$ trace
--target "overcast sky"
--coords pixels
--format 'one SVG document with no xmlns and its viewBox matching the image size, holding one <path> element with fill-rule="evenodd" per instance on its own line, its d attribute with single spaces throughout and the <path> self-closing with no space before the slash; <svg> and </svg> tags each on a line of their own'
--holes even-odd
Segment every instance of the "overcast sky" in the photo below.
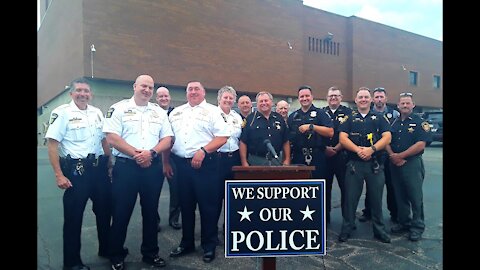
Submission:
<svg viewBox="0 0 480 270">
<path fill-rule="evenodd" d="M 303 0 L 303 4 L 348 17 L 352 15 L 414 33 L 442 41 L 443 39 L 443 28 L 442 24 L 443 18 L 443 0 Z"/>
<path fill-rule="evenodd" d="M 442 24 L 443 18 L 443 0 L 303 0 L 304 4 L 310 6 L 344 16 L 348 17 L 352 15 L 387 25 L 421 35 L 442 41 L 443 39 L 443 28 Z M 39 0 L 37 0 L 37 28 L 40 24 L 39 9 Z"/>
</svg>

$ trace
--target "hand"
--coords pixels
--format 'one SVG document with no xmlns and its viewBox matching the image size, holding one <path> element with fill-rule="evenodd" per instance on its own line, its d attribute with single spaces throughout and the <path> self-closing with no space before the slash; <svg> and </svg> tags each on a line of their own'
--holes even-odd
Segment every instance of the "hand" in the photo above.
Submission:
<svg viewBox="0 0 480 270">
<path fill-rule="evenodd" d="M 357 154 L 362 160 L 367 161 L 371 159 L 371 155 L 373 154 L 373 149 L 370 148 L 372 147 L 364 147 L 360 146 L 358 152 L 357 150 Z"/>
<path fill-rule="evenodd" d="M 72 184 L 68 178 L 63 175 L 56 178 L 57 186 L 61 189 L 67 189 L 73 186 L 72 185 Z"/>
<path fill-rule="evenodd" d="M 196 152 L 191 161 L 191 165 L 194 169 L 198 169 L 200 168 L 205 157 L 205 153 L 201 149 Z"/>
<path fill-rule="evenodd" d="M 136 162 L 140 167 L 145 168 L 146 168 L 152 165 L 151 159 L 151 154 L 149 150 L 136 150 L 137 154 L 136 153 L 133 157 Z"/>
<path fill-rule="evenodd" d="M 331 157 L 337 154 L 337 152 L 335 147 L 327 146 L 325 150 L 325 154 L 327 157 Z"/>
<path fill-rule="evenodd" d="M 167 179 L 171 179 L 172 178 L 174 174 L 173 175 L 173 170 L 170 163 L 163 163 L 163 172 L 165 177 L 167 177 Z"/>
</svg>

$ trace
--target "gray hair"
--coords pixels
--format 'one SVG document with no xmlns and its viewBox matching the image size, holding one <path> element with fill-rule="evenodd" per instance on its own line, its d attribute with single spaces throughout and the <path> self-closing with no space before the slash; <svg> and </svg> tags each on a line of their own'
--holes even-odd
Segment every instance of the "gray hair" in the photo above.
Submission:
<svg viewBox="0 0 480 270">
<path fill-rule="evenodd" d="M 217 99 L 218 103 L 221 99 L 221 98 L 224 93 L 228 93 L 232 94 L 234 98 L 234 102 L 236 102 L 237 96 L 237 94 L 234 88 L 231 86 L 226 85 L 219 89 L 217 97 Z"/>
<path fill-rule="evenodd" d="M 272 94 L 266 91 L 262 91 L 258 93 L 257 92 L 256 99 L 257 103 L 258 101 L 259 96 L 264 95 L 266 95 L 264 94 L 268 95 L 269 99 L 273 102 L 273 98 Z"/>
<path fill-rule="evenodd" d="M 69 87 L 69 92 L 72 93 L 75 89 L 75 84 L 87 84 L 89 87 L 90 88 L 90 92 L 93 92 L 92 87 L 91 88 L 90 84 L 85 78 L 81 77 L 81 78 L 74 79 L 70 84 Z"/>
</svg>

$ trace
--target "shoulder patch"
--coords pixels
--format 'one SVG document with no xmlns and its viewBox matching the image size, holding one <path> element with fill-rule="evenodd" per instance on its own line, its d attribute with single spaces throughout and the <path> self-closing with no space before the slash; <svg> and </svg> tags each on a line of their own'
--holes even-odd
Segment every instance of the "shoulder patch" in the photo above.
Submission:
<svg viewBox="0 0 480 270">
<path fill-rule="evenodd" d="M 427 122 L 425 121 L 421 123 L 421 125 L 424 131 L 429 132 L 430 130 L 430 124 Z"/>
<path fill-rule="evenodd" d="M 54 113 L 52 113 L 49 123 L 50 123 L 50 125 L 54 123 L 54 121 L 58 118 L 58 114 Z"/>
<path fill-rule="evenodd" d="M 106 117 L 107 118 L 111 118 L 112 115 L 115 109 L 116 108 L 110 107 L 107 112 Z"/>
<path fill-rule="evenodd" d="M 242 122 L 241 127 L 244 128 L 245 127 L 247 123 L 246 118 L 244 118 Z"/>
</svg>

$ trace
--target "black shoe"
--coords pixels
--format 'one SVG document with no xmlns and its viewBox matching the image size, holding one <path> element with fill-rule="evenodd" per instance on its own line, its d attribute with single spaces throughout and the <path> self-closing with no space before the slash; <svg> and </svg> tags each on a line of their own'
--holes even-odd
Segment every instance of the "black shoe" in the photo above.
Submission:
<svg viewBox="0 0 480 270">
<path fill-rule="evenodd" d="M 371 220 L 371 216 L 370 215 L 366 215 L 364 214 L 357 219 L 361 222 L 365 222 Z"/>
<path fill-rule="evenodd" d="M 413 232 L 410 232 L 409 236 L 409 240 L 415 242 L 421 239 L 421 233 L 416 231 L 411 231 Z"/>
<path fill-rule="evenodd" d="M 172 257 L 178 257 L 183 256 L 190 253 L 195 251 L 195 249 L 194 247 L 186 248 L 179 246 L 178 247 L 171 251 L 169 256 Z"/>
<path fill-rule="evenodd" d="M 409 229 L 406 227 L 402 225 L 398 224 L 399 225 L 396 225 L 392 227 L 391 228 L 391 232 L 395 234 L 401 234 L 408 231 Z"/>
<path fill-rule="evenodd" d="M 123 270 L 125 269 L 124 262 L 123 261 L 116 263 L 112 263 L 111 265 L 111 269 L 114 270 Z"/>
<path fill-rule="evenodd" d="M 170 222 L 170 224 L 169 224 L 172 228 L 176 230 L 180 230 L 182 228 L 181 224 L 176 221 L 172 221 L 174 222 Z"/>
<path fill-rule="evenodd" d="M 213 261 L 215 258 L 215 251 L 206 251 L 208 252 L 204 252 L 203 259 L 203 260 L 205 263 L 209 263 Z"/>
<path fill-rule="evenodd" d="M 159 256 L 157 255 L 153 257 L 142 257 L 142 261 L 146 263 L 155 267 L 165 267 L 166 265 L 166 261 Z"/>
<path fill-rule="evenodd" d="M 374 235 L 374 238 L 379 240 L 380 241 L 384 243 L 391 243 L 391 241 L 390 237 L 386 234 L 377 234 L 379 235 Z"/>
<path fill-rule="evenodd" d="M 77 265 L 70 267 L 65 267 L 62 269 L 67 270 L 90 270 L 90 267 L 87 266 L 82 264 L 83 265 Z"/>
<path fill-rule="evenodd" d="M 338 241 L 342 242 L 346 242 L 350 236 L 350 234 L 348 233 L 341 233 L 338 238 Z"/>
</svg>

